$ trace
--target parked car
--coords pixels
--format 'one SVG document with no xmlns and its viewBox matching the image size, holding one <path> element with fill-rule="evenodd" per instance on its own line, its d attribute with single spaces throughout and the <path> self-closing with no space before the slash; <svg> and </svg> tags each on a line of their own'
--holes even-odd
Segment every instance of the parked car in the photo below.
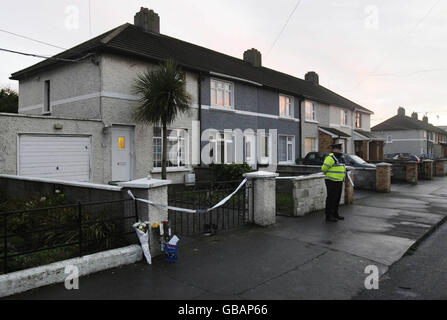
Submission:
<svg viewBox="0 0 447 320">
<path fill-rule="evenodd" d="M 374 168 L 377 166 L 376 165 L 368 163 L 366 161 L 359 157 L 355 155 L 345 154 L 343 154 L 343 158 L 345 162 L 345 164 L 352 167 L 367 168 Z M 303 162 L 304 165 L 319 165 L 319 166 L 323 165 L 324 159 L 331 153 L 327 152 L 311 152 L 306 155 L 306 156 Z"/>
<path fill-rule="evenodd" d="M 428 154 L 423 154 L 418 157 L 423 160 L 427 159 L 430 160 L 435 160 L 439 158 L 438 155 L 434 154 L 430 154 L 432 153 Z"/>
<path fill-rule="evenodd" d="M 343 157 L 344 157 L 346 165 L 353 167 L 364 168 L 376 168 L 376 165 L 367 162 L 363 159 L 360 157 L 356 155 L 345 154 Z"/>
<path fill-rule="evenodd" d="M 419 162 L 417 163 L 421 162 L 421 159 L 417 156 L 410 153 L 391 153 L 389 154 L 385 154 L 384 157 L 385 160 L 409 160 Z"/>
</svg>

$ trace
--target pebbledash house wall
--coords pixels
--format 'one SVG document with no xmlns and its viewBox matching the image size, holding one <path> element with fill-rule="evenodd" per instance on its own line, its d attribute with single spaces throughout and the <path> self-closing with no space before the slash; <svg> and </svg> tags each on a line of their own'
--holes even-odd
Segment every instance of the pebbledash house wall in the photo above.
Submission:
<svg viewBox="0 0 447 320">
<path fill-rule="evenodd" d="M 267 134 L 269 129 L 276 129 L 278 137 L 276 141 L 272 141 L 272 148 L 278 149 L 278 139 L 279 135 L 295 136 L 295 154 L 293 158 L 293 165 L 298 157 L 301 148 L 300 123 L 299 110 L 300 98 L 281 91 L 254 85 L 222 77 L 212 76 L 204 76 L 202 80 L 201 96 L 202 108 L 201 128 L 202 133 L 208 129 L 213 129 L 221 131 L 228 129 L 240 129 L 243 131 L 247 129 L 252 129 L 256 132 L 257 129 L 264 129 Z M 215 79 L 233 83 L 233 88 L 234 108 L 225 107 L 215 108 L 211 107 L 211 79 Z M 292 97 L 294 109 L 293 118 L 288 118 L 280 117 L 279 112 L 279 98 L 281 94 Z M 272 164 L 267 167 L 261 169 L 276 172 L 276 165 Z M 200 146 L 204 147 L 208 142 L 202 141 Z M 260 146 L 255 143 L 257 149 Z"/>
<path fill-rule="evenodd" d="M 91 143 L 92 151 L 94 155 L 92 159 L 92 172 L 91 174 L 93 183 L 103 183 L 108 173 L 109 168 L 105 165 L 110 162 L 111 155 L 107 147 L 103 133 L 103 123 L 99 120 L 77 120 L 62 118 L 39 116 L 28 116 L 17 114 L 8 114 L 2 113 L 0 116 L 0 173 L 15 175 L 17 174 L 17 145 L 18 135 L 23 134 L 46 134 L 69 135 L 84 135 L 91 138 Z M 62 125 L 63 128 L 58 130 L 53 127 L 56 124 Z"/>
<path fill-rule="evenodd" d="M 149 174 L 155 178 L 160 178 L 161 174 L 159 169 L 153 169 L 153 127 L 135 123 L 133 119 L 133 111 L 137 103 L 137 97 L 132 95 L 132 86 L 137 75 L 147 70 L 154 70 L 158 66 L 148 62 L 111 54 L 102 54 L 101 61 L 103 68 L 102 91 L 106 93 L 101 99 L 103 116 L 103 120 L 106 125 L 126 125 L 135 126 L 135 148 L 136 152 L 135 159 L 135 178 L 140 178 L 148 176 Z M 195 73 L 186 72 L 186 89 L 191 98 L 191 105 L 190 112 L 181 115 L 167 128 L 178 129 L 186 129 L 188 133 L 188 166 L 184 169 L 174 169 L 168 168 L 168 179 L 178 182 L 183 182 L 185 173 L 192 172 L 193 154 L 197 154 L 199 150 L 198 132 L 194 132 L 197 128 L 193 126 L 193 121 L 198 121 L 198 77 Z"/>
<path fill-rule="evenodd" d="M 97 63 L 87 62 L 72 64 L 65 64 L 52 69 L 46 70 L 19 82 L 19 113 L 30 115 L 44 115 L 43 107 L 44 101 L 44 86 L 45 80 L 50 80 L 50 95 L 51 117 L 100 120 L 103 129 L 103 140 L 101 149 L 96 148 L 92 151 L 94 161 L 92 170 L 96 172 L 103 171 L 102 177 L 95 177 L 94 183 L 107 183 L 112 180 L 111 143 L 111 126 L 126 126 L 134 128 L 133 178 L 141 178 L 150 175 L 157 178 L 161 175 L 160 170 L 153 170 L 153 127 L 135 123 L 133 119 L 133 112 L 137 102 L 137 97 L 132 94 L 132 84 L 139 73 L 156 68 L 156 64 L 145 61 L 112 54 L 104 53 L 96 57 Z M 168 179 L 178 182 L 183 182 L 185 173 L 192 172 L 193 153 L 198 152 L 199 146 L 198 138 L 192 137 L 199 134 L 193 131 L 193 120 L 198 120 L 198 78 L 194 73 L 186 72 L 186 88 L 192 99 L 190 112 L 181 115 L 169 128 L 184 129 L 188 130 L 188 146 L 189 166 L 185 169 L 168 170 Z M 80 125 L 77 131 L 82 134 L 83 129 Z M 100 159 L 105 162 L 100 165 L 96 159 Z M 58 135 L 62 132 L 51 132 Z"/>
<path fill-rule="evenodd" d="M 375 131 L 385 140 L 384 149 L 384 153 L 411 153 L 415 155 L 423 154 L 427 152 L 427 140 L 424 136 L 424 131 L 420 130 L 394 130 L 392 131 Z M 391 141 L 387 140 L 390 136 Z"/>
</svg>

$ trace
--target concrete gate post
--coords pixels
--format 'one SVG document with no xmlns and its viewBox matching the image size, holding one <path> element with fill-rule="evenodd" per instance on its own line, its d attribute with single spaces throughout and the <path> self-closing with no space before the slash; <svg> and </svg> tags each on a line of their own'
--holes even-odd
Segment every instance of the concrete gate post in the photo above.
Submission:
<svg viewBox="0 0 447 320">
<path fill-rule="evenodd" d="M 280 174 L 269 172 L 259 171 L 257 172 L 243 174 L 247 179 L 251 180 L 253 196 L 253 222 L 258 225 L 263 226 L 268 226 L 276 223 L 276 178 Z"/>
<path fill-rule="evenodd" d="M 118 185 L 124 188 L 124 191 L 130 190 L 135 197 L 146 200 L 150 200 L 163 205 L 168 205 L 168 186 L 172 182 L 169 180 L 164 180 L 144 178 L 143 179 L 133 180 L 134 181 L 119 183 Z M 155 223 L 160 223 L 168 220 L 168 212 L 167 208 L 162 208 L 154 206 L 141 202 L 137 202 L 138 217 L 140 221 L 149 221 L 151 225 Z M 150 232 L 149 244 L 152 257 L 162 254 L 158 238 L 154 234 Z"/>
<path fill-rule="evenodd" d="M 379 192 L 384 192 L 386 193 L 391 191 L 391 171 L 392 165 L 388 163 L 380 163 L 376 165 L 376 191 Z"/>
</svg>

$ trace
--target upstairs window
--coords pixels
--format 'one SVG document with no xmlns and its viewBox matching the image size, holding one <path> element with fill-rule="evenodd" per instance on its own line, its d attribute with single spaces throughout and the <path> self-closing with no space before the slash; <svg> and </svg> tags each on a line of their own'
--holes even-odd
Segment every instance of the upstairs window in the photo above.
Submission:
<svg viewBox="0 0 447 320">
<path fill-rule="evenodd" d="M 233 93 L 234 87 L 232 83 L 220 80 L 212 79 L 211 82 L 211 106 L 229 107 L 233 107 L 234 103 L 233 102 Z"/>
<path fill-rule="evenodd" d="M 308 101 L 307 100 L 305 104 L 306 120 L 309 121 L 317 121 L 317 104 L 313 102 Z"/>
<path fill-rule="evenodd" d="M 356 112 L 355 115 L 356 119 L 355 117 L 356 120 L 355 121 L 356 128 L 361 128 L 362 126 L 362 119 L 361 114 L 360 112 Z"/>
<path fill-rule="evenodd" d="M 341 124 L 344 126 L 349 126 L 349 114 L 347 110 L 341 110 Z"/>
<path fill-rule="evenodd" d="M 44 113 L 48 113 L 51 111 L 50 106 L 50 80 L 46 80 L 44 84 Z"/>
<path fill-rule="evenodd" d="M 293 101 L 291 97 L 289 96 L 284 95 L 280 95 L 279 98 L 279 113 L 281 117 L 284 117 L 293 118 L 294 115 L 293 110 Z"/>
</svg>

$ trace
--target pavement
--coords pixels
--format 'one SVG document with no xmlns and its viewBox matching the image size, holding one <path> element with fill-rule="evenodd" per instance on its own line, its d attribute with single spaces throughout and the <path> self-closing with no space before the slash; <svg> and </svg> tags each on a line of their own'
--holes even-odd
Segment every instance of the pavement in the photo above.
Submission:
<svg viewBox="0 0 447 320">
<path fill-rule="evenodd" d="M 416 250 L 412 250 L 399 261 L 392 266 L 387 274 L 384 275 L 380 281 L 378 290 L 365 290 L 354 299 L 359 300 L 447 300 L 447 224 L 444 224 L 418 246 Z"/>
<path fill-rule="evenodd" d="M 142 262 L 94 274 L 81 278 L 79 290 L 66 290 L 63 283 L 36 289 L 7 299 L 211 299 L 219 300 L 228 299 L 347 299 L 358 298 L 364 294 L 365 268 L 371 265 L 377 266 L 381 277 L 386 278 L 386 272 L 412 248 L 419 244 L 433 230 L 443 222 L 447 215 L 447 177 L 428 181 L 421 181 L 419 185 L 392 185 L 392 192 L 387 194 L 357 191 L 354 205 L 341 207 L 341 215 L 345 216 L 346 220 L 333 224 L 324 223 L 324 212 L 316 212 L 302 218 L 278 217 L 276 225 L 266 228 L 249 226 L 210 237 L 200 237 L 193 239 L 182 239 L 178 263 L 168 264 L 160 257 L 155 258 L 151 267 Z"/>
</svg>

